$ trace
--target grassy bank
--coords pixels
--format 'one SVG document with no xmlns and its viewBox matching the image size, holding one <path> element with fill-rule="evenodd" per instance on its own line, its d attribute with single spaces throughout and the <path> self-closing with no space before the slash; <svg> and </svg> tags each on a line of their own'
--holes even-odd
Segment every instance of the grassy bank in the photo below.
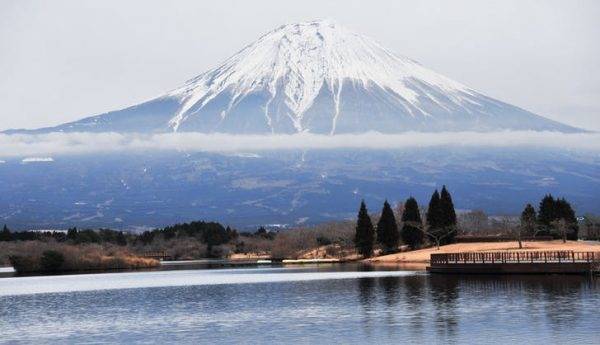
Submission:
<svg viewBox="0 0 600 345">
<path fill-rule="evenodd" d="M 519 249 L 517 241 L 505 242 L 486 242 L 464 243 L 459 243 L 442 246 L 438 249 L 434 247 L 411 251 L 391 254 L 372 258 L 365 260 L 366 262 L 379 263 L 428 263 L 431 254 L 440 253 L 467 252 L 513 251 L 576 251 L 580 252 L 589 251 L 600 252 L 600 244 L 588 244 L 584 242 L 572 241 L 568 241 L 564 243 L 560 240 L 553 241 L 539 241 L 523 242 L 523 248 Z"/>
<path fill-rule="evenodd" d="M 159 266 L 159 261 L 136 256 L 121 248 L 115 246 L 87 245 L 75 245 L 62 243 L 33 241 L 20 241 L 9 243 L 0 243 L 1 262 L 5 265 L 12 265 L 18 273 L 46 273 L 76 271 L 108 270 L 149 268 Z"/>
</svg>

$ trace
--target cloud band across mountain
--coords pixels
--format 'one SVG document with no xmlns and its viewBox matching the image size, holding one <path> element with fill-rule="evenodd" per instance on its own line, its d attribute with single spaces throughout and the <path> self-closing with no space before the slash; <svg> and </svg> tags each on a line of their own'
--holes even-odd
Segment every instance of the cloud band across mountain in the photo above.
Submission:
<svg viewBox="0 0 600 345">
<path fill-rule="evenodd" d="M 51 155 L 147 151 L 152 150 L 173 150 L 195 152 L 238 152 L 307 149 L 400 149 L 443 146 L 470 147 L 532 147 L 570 149 L 600 152 L 600 133 L 574 133 L 523 131 L 502 131 L 500 132 L 438 132 L 434 133 L 410 132 L 399 134 L 384 134 L 373 132 L 358 134 L 324 135 L 304 133 L 288 135 L 243 135 L 188 133 L 143 134 L 98 133 L 83 133 L 16 134 L 10 135 L 0 133 L 0 157 L 46 156 Z"/>
</svg>

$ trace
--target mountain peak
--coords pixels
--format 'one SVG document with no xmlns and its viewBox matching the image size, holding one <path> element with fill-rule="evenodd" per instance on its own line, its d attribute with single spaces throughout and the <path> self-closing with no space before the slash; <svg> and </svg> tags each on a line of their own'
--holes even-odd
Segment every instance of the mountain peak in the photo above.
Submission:
<svg viewBox="0 0 600 345">
<path fill-rule="evenodd" d="M 334 99 L 334 106 L 330 133 L 335 133 L 336 120 L 339 115 L 339 97 L 346 82 L 364 88 L 376 87 L 381 90 L 389 90 L 410 115 L 427 115 L 427 111 L 419 107 L 419 89 L 411 84 L 411 79 L 417 79 L 425 84 L 447 92 L 453 102 L 460 103 L 464 102 L 457 92 L 471 95 L 472 91 L 463 85 L 424 68 L 413 60 L 393 54 L 371 39 L 353 32 L 329 20 L 318 20 L 284 25 L 268 33 L 236 54 L 219 67 L 190 80 L 185 86 L 170 93 L 183 99 L 183 107 L 169 122 L 175 132 L 190 115 L 189 110 L 200 102 L 201 108 L 227 89 L 232 95 L 231 101 L 222 114 L 223 118 L 246 96 L 260 92 L 266 92 L 269 99 L 265 105 L 265 116 L 269 121 L 272 133 L 276 131 L 272 124 L 272 113 L 269 109 L 270 103 L 281 91 L 286 97 L 284 104 L 288 109 L 287 115 L 291 120 L 295 129 L 299 132 L 309 130 L 303 120 L 305 112 L 313 105 L 315 100 L 324 90 L 329 91 Z"/>
<path fill-rule="evenodd" d="M 232 56 L 219 66 L 188 81 L 182 86 L 158 98 L 136 106 L 43 130 L 78 131 L 156 132 L 175 131 L 219 132 L 237 134 L 279 134 L 305 132 L 328 134 L 374 131 L 389 133 L 412 131 L 475 131 L 526 130 L 579 131 L 574 128 L 542 117 L 484 95 L 462 84 L 424 67 L 411 59 L 391 52 L 372 39 L 352 31 L 330 20 L 315 20 L 284 25 L 267 33 Z"/>
</svg>

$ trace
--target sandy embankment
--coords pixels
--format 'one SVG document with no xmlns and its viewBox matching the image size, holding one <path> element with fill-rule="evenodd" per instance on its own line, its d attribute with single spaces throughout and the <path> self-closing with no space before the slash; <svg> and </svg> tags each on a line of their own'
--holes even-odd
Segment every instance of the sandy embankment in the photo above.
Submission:
<svg viewBox="0 0 600 345">
<path fill-rule="evenodd" d="M 381 256 L 365 260 L 366 262 L 381 263 L 428 263 L 430 258 L 430 254 L 441 253 L 466 252 L 514 251 L 573 251 L 582 252 L 589 251 L 600 252 L 600 243 L 569 241 L 564 244 L 560 239 L 555 241 L 523 242 L 523 249 L 518 249 L 518 242 L 489 242 L 467 243 L 461 243 L 442 246 L 437 251 L 436 247 Z"/>
</svg>

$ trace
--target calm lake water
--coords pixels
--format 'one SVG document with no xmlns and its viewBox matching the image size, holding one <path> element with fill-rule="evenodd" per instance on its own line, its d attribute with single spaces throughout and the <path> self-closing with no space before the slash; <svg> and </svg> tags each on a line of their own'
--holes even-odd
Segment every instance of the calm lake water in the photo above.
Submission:
<svg viewBox="0 0 600 345">
<path fill-rule="evenodd" d="M 0 279 L 0 342 L 29 344 L 52 343 L 128 343 L 253 344 L 268 343 L 343 344 L 432 343 L 560 343 L 600 344 L 600 283 L 598 279 L 576 276 L 439 276 L 413 271 L 391 271 L 387 268 L 371 269 L 353 265 L 292 268 L 253 268 L 194 270 L 4 278 Z"/>
</svg>

